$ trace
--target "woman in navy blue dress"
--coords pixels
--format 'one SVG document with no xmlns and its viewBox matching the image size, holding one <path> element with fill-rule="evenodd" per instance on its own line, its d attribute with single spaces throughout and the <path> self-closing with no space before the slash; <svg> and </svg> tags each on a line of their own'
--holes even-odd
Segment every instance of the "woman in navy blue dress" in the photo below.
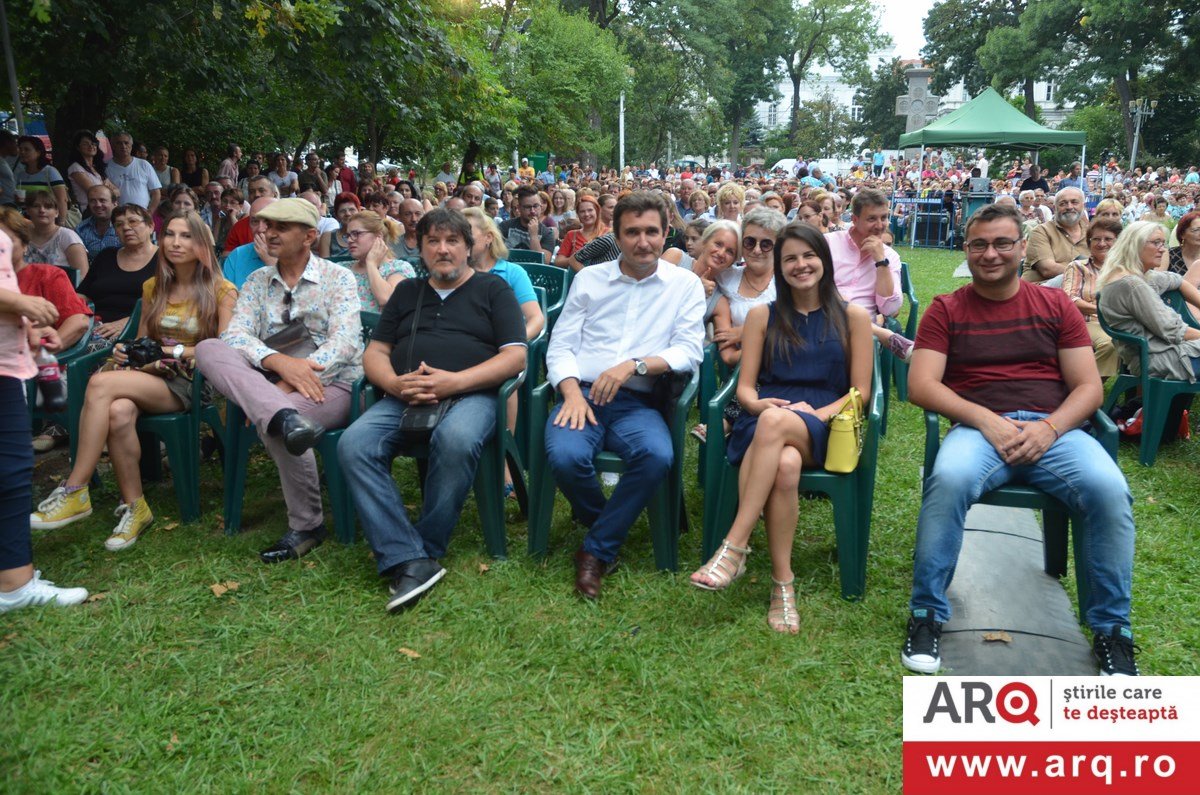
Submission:
<svg viewBox="0 0 1200 795">
<path fill-rule="evenodd" d="M 804 223 L 791 223 L 780 234 L 775 247 L 776 302 L 750 310 L 743 332 L 743 351 L 736 395 L 743 408 L 728 442 L 729 461 L 739 465 L 739 510 L 723 543 L 712 559 L 690 577 L 695 586 L 709 590 L 721 590 L 744 573 L 749 539 L 760 515 L 764 514 L 772 566 L 772 587 L 768 623 L 775 631 L 795 633 L 799 628 L 791 566 L 791 550 L 798 517 L 798 487 L 802 467 L 823 467 L 828 439 L 828 422 L 848 397 L 851 385 L 869 397 L 873 362 L 873 338 L 869 313 L 860 307 L 846 304 L 837 292 L 829 249 L 822 233 Z"/>
</svg>

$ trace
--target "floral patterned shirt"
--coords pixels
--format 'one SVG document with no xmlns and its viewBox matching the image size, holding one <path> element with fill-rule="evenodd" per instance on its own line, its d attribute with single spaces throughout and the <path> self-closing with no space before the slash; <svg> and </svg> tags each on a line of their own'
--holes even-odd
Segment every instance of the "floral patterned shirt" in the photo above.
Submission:
<svg viewBox="0 0 1200 795">
<path fill-rule="evenodd" d="M 354 263 L 342 263 L 354 276 L 357 286 L 357 292 L 362 311 L 381 313 L 382 308 L 371 289 L 369 278 L 366 272 L 356 272 L 350 266 Z M 398 273 L 405 279 L 415 278 L 416 274 L 415 270 L 411 264 L 405 260 L 393 259 L 382 263 L 379 267 L 380 275 L 386 280 Z"/>
<path fill-rule="evenodd" d="M 288 311 L 290 318 L 302 318 L 319 348 L 306 358 L 325 367 L 318 374 L 323 383 L 342 382 L 351 383 L 362 375 L 361 361 L 363 348 L 360 306 L 354 274 L 342 266 L 312 254 L 296 286 L 290 290 L 291 306 L 285 304 L 289 291 L 275 267 L 263 267 L 250 274 L 242 286 L 231 320 L 221 339 L 238 351 L 255 367 L 260 367 L 264 358 L 275 352 L 261 341 L 285 329 L 284 314 Z"/>
</svg>

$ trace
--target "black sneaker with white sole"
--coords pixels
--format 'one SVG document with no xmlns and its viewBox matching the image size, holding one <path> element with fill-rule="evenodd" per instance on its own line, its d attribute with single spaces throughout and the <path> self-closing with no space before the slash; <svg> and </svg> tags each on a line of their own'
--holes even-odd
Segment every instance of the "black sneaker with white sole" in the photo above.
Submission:
<svg viewBox="0 0 1200 795">
<path fill-rule="evenodd" d="M 942 623 L 935 620 L 930 611 L 926 609 L 914 609 L 909 618 L 907 630 L 907 638 L 901 653 L 902 664 L 908 669 L 918 673 L 932 674 L 937 672 L 940 666 L 940 638 L 942 630 Z"/>
<path fill-rule="evenodd" d="M 393 572 L 390 587 L 391 596 L 387 604 L 387 610 L 391 613 L 399 612 L 413 605 L 441 579 L 445 576 L 446 570 L 433 559 L 426 558 L 408 561 L 396 567 Z"/>
<path fill-rule="evenodd" d="M 1139 672 L 1134 655 L 1141 650 L 1134 644 L 1132 631 L 1128 628 L 1119 626 L 1113 628 L 1109 637 L 1098 633 L 1094 636 L 1093 653 L 1100 666 L 1100 674 L 1104 676 L 1138 676 Z"/>
</svg>

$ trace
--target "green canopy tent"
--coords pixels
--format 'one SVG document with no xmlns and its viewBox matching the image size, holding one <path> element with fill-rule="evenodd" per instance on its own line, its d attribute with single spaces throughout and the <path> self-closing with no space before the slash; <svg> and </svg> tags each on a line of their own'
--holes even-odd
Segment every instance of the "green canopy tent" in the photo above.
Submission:
<svg viewBox="0 0 1200 795">
<path fill-rule="evenodd" d="M 991 87 L 954 111 L 937 119 L 921 129 L 902 135 L 899 140 L 900 148 L 920 147 L 922 165 L 926 146 L 973 146 L 1036 152 L 1049 147 L 1076 146 L 1081 148 L 1081 161 L 1086 161 L 1086 134 L 1082 132 L 1058 130 L 1042 126 L 1019 111 Z M 913 214 L 914 231 L 912 237 L 915 245 L 916 213 Z M 919 168 L 917 190 L 920 191 Z"/>
</svg>

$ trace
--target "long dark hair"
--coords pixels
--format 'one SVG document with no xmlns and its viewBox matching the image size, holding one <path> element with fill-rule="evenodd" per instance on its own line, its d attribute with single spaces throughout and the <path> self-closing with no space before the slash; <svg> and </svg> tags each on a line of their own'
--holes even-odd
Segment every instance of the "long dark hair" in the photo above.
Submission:
<svg viewBox="0 0 1200 795">
<path fill-rule="evenodd" d="M 193 277 L 191 303 L 197 315 L 200 339 L 216 337 L 219 320 L 219 308 L 217 289 L 221 279 L 214 252 L 214 243 L 211 231 L 208 226 L 195 211 L 174 211 L 169 214 L 163 224 L 164 233 L 171 220 L 181 219 L 186 222 L 196 248 L 198 260 Z M 166 257 L 164 248 L 160 246 L 158 250 L 155 286 L 150 305 L 144 309 L 148 335 L 155 339 L 162 339 L 161 320 L 167 309 L 169 296 L 176 279 L 175 269 Z"/>
<path fill-rule="evenodd" d="M 778 353 L 784 361 L 790 363 L 792 351 L 805 349 L 805 341 L 795 329 L 797 313 L 791 288 L 783 276 L 782 261 L 784 244 L 790 240 L 797 240 L 808 244 L 821 260 L 823 272 L 817 288 L 820 305 L 826 317 L 825 333 L 834 332 L 845 348 L 848 343 L 848 322 L 846 306 L 836 287 L 832 257 L 824 234 L 811 225 L 801 222 L 791 222 L 779 233 L 774 250 L 774 282 L 776 286 L 774 309 L 767 326 L 764 353 L 764 369 L 769 368 L 774 354 Z"/>
<path fill-rule="evenodd" d="M 72 136 L 69 164 L 77 163 L 89 173 L 97 174 L 102 178 L 106 176 L 103 154 L 100 150 L 98 138 L 89 130 L 82 129 L 75 132 Z M 79 143 L 85 139 L 89 139 L 96 145 L 96 152 L 89 162 L 79 150 Z"/>
<path fill-rule="evenodd" d="M 24 135 L 17 138 L 18 147 L 22 143 L 27 143 L 35 149 L 38 154 L 38 158 L 37 163 L 39 171 L 49 165 L 49 159 L 46 152 L 45 144 L 39 137 L 30 135 Z"/>
</svg>

